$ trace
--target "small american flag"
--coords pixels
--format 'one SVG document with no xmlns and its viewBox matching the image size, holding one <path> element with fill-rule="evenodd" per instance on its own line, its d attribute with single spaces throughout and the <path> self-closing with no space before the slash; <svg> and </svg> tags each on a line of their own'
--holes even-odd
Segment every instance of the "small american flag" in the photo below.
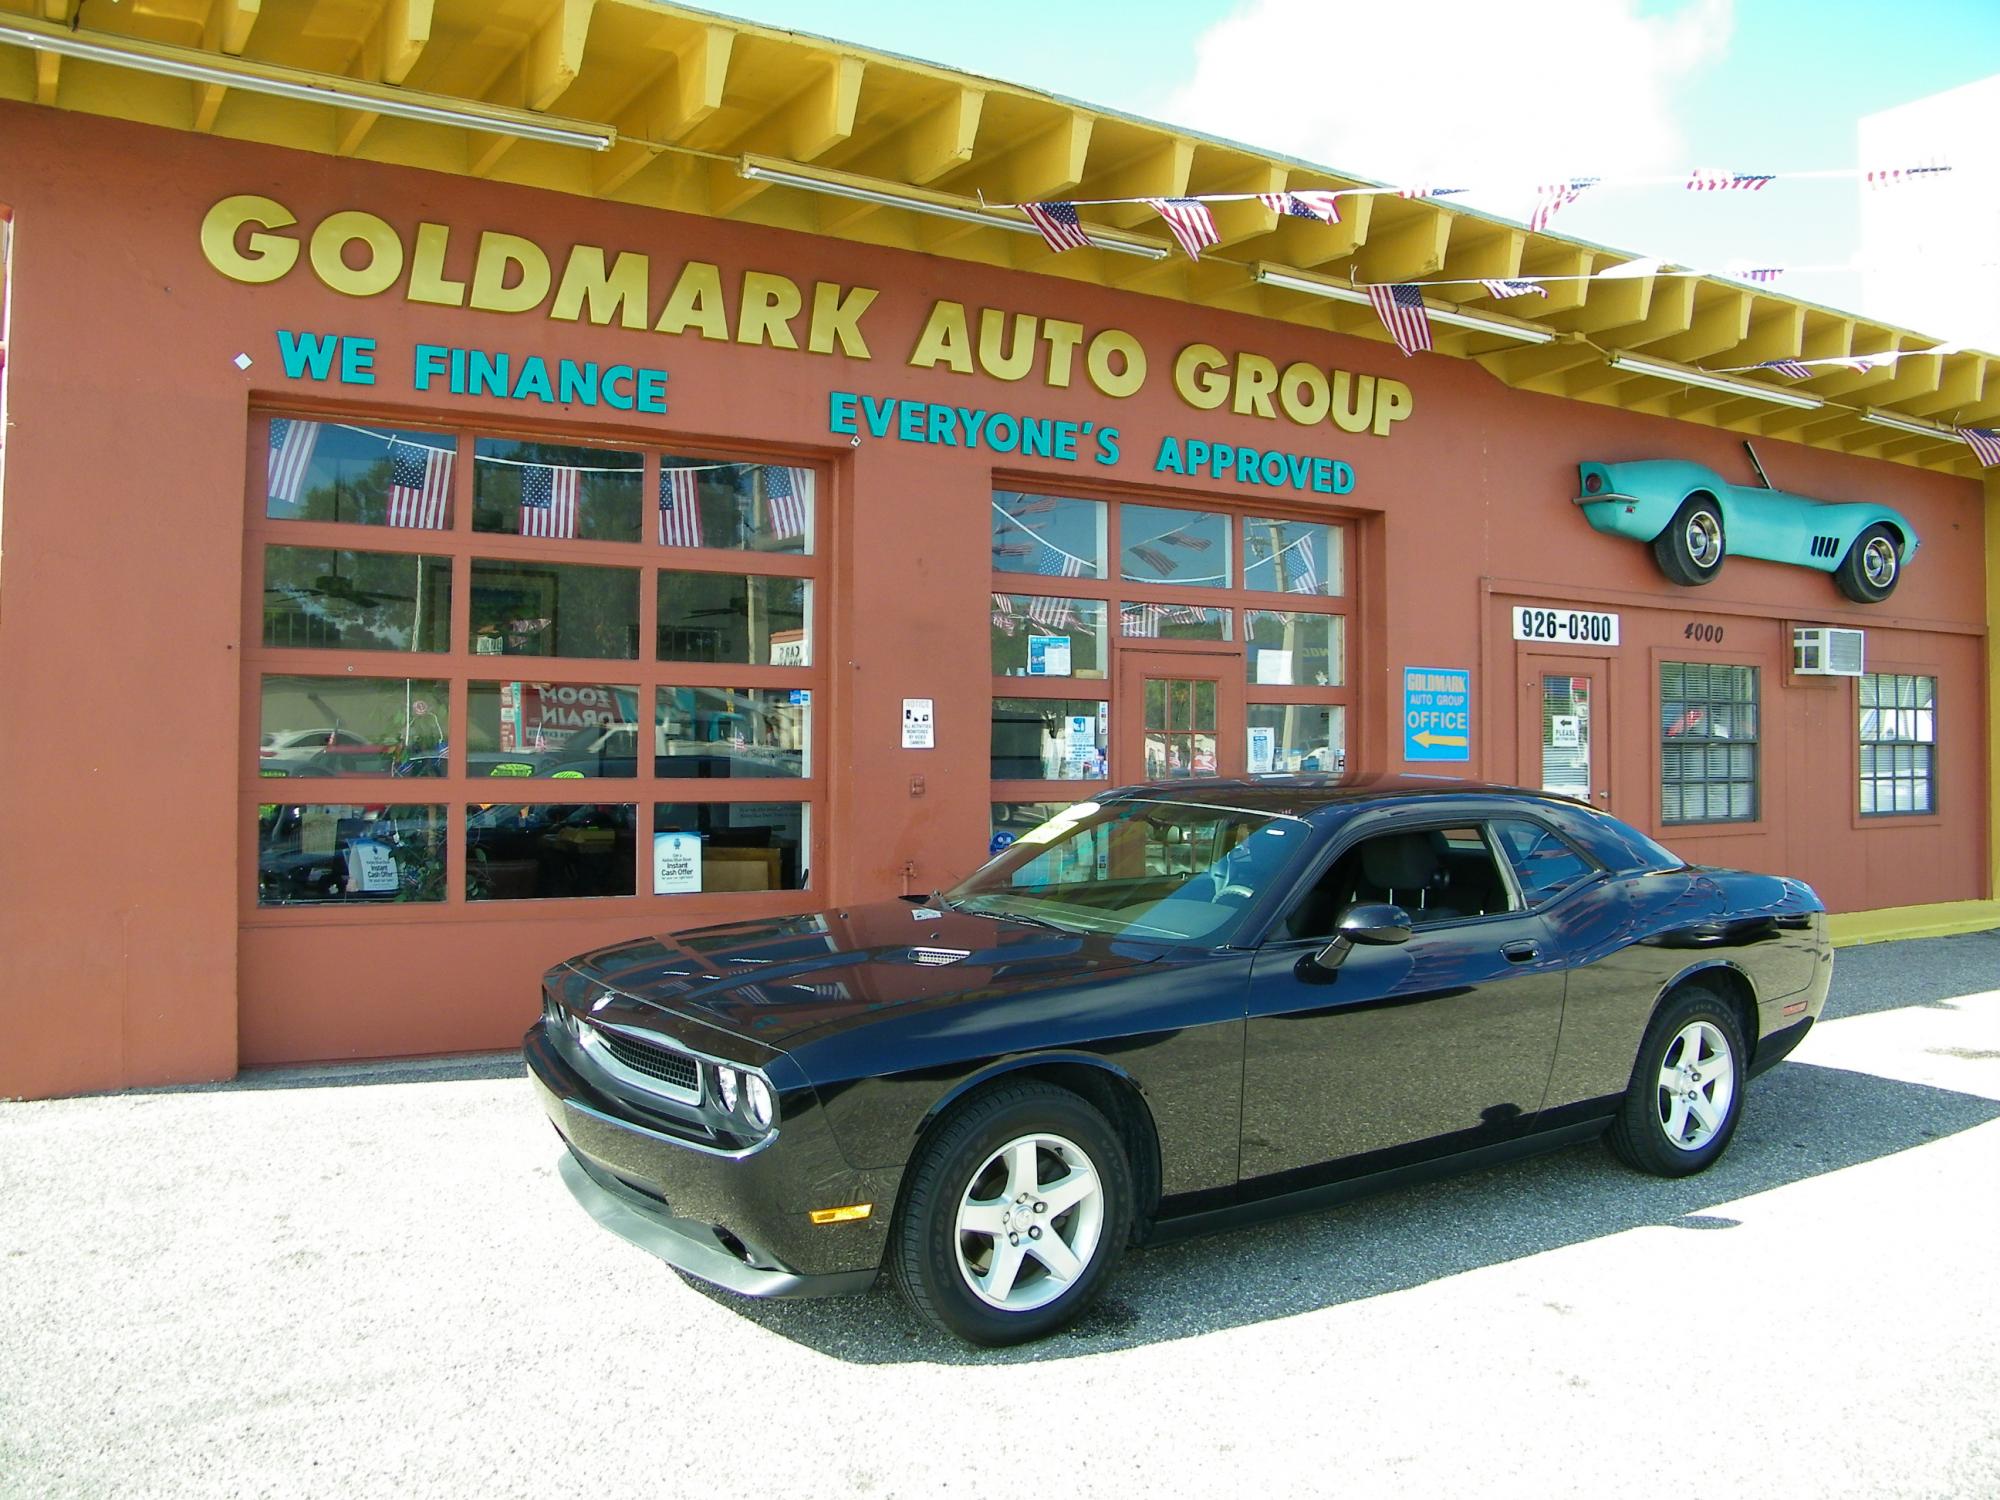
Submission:
<svg viewBox="0 0 2000 1500">
<path fill-rule="evenodd" d="M 1196 198 L 1157 198 L 1144 200 L 1162 216 L 1179 245 L 1191 258 L 1198 259 L 1200 249 L 1220 243 L 1220 236 L 1208 207 Z"/>
<path fill-rule="evenodd" d="M 1075 204 L 1066 200 L 1022 204 L 1023 211 L 1040 233 L 1052 251 L 1058 253 L 1073 248 L 1090 248 L 1092 243 L 1083 230 Z"/>
<path fill-rule="evenodd" d="M 1531 232 L 1542 232 L 1558 210 L 1576 202 L 1584 190 L 1597 184 L 1597 178 L 1576 178 L 1566 182 L 1539 186 L 1535 205 L 1528 222 Z"/>
<path fill-rule="evenodd" d="M 388 522 L 389 526 L 434 530 L 443 529 L 450 495 L 455 452 L 392 440 L 389 451 L 391 469 L 388 496 Z"/>
<path fill-rule="evenodd" d="M 1057 498 L 1052 496 L 1022 497 L 1021 502 L 1012 508 L 1011 515 L 1018 516 L 1039 513 L 1053 510 L 1057 504 Z"/>
<path fill-rule="evenodd" d="M 1309 539 L 1303 539 L 1293 545 L 1297 561 L 1287 591 L 1305 594 L 1319 594 L 1320 588 L 1313 548 Z"/>
<path fill-rule="evenodd" d="M 995 594 L 991 596 L 992 603 L 991 620 L 993 627 L 1010 636 L 1014 633 L 1018 625 L 1018 621 L 1014 613 L 1011 596 Z"/>
<path fill-rule="evenodd" d="M 661 546 L 700 547 L 705 545 L 698 499 L 699 471 L 691 468 L 663 469 L 660 475 L 658 503 L 658 539 Z"/>
<path fill-rule="evenodd" d="M 1502 299 L 1525 295 L 1536 295 L 1546 298 L 1549 294 L 1547 287 L 1539 282 L 1511 279 L 1482 279 L 1481 284 L 1493 297 Z"/>
<path fill-rule="evenodd" d="M 1212 545 L 1212 539 L 1191 533 L 1184 528 L 1165 534 L 1161 539 L 1170 545 L 1197 551 L 1207 551 Z"/>
<path fill-rule="evenodd" d="M 1283 216 L 1313 218 L 1329 224 L 1336 224 L 1340 222 L 1336 195 L 1332 191 L 1310 191 L 1267 193 L 1257 195 L 1259 202 Z"/>
<path fill-rule="evenodd" d="M 1710 169 L 1695 169 L 1685 186 L 1690 191 L 1744 190 L 1757 192 L 1775 179 L 1775 174 L 1756 174 L 1734 173 Z"/>
<path fill-rule="evenodd" d="M 1973 450 L 1983 467 L 2000 466 L 2000 430 L 1984 428 L 1960 428 L 1959 433 Z"/>
<path fill-rule="evenodd" d="M 1420 289 L 1414 283 L 1387 284 L 1377 283 L 1367 287 L 1369 299 L 1400 350 L 1407 356 L 1420 350 L 1429 351 L 1432 347 L 1428 317 Z"/>
<path fill-rule="evenodd" d="M 1397 196 L 1406 199 L 1422 199 L 1462 194 L 1468 190 L 1462 187 L 1444 187 L 1425 185 L 1415 185 L 1397 189 Z"/>
<path fill-rule="evenodd" d="M 297 502 L 314 454 L 322 428 L 321 423 L 294 419 L 272 418 L 270 422 L 268 483 L 270 500 L 289 504 Z"/>
<path fill-rule="evenodd" d="M 1870 169 L 1864 175 L 1866 184 L 1872 188 L 1896 184 L 1922 176 L 1948 172 L 1952 169 L 1948 166 L 1937 165 L 1907 168 Z"/>
<path fill-rule="evenodd" d="M 1038 539 L 1035 545 L 1039 549 L 1033 565 L 1036 572 L 1048 575 L 1071 577 L 1083 576 L 1087 565 L 1083 558 L 1066 552 Z"/>
<path fill-rule="evenodd" d="M 1072 602 L 1066 598 L 1036 597 L 1031 603 L 1027 612 L 1029 620 L 1044 627 L 1060 629 L 1069 623 L 1072 613 Z"/>
<path fill-rule="evenodd" d="M 1143 544 L 1135 546 L 1131 549 L 1134 556 L 1158 573 L 1167 574 L 1177 571 L 1178 563 L 1167 554 L 1155 547 Z"/>
<path fill-rule="evenodd" d="M 996 557 L 1026 557 L 1035 550 L 1036 542 L 1031 540 L 994 542 L 992 550 Z"/>
<path fill-rule="evenodd" d="M 1894 357 L 1885 355 L 1864 355 L 1836 360 L 1841 366 L 1857 373 L 1868 373 L 1880 365 L 1894 364 Z"/>
<path fill-rule="evenodd" d="M 1746 280 L 1758 283 L 1773 283 L 1784 273 L 1785 267 L 1754 267 L 1740 270 L 1736 274 Z"/>
<path fill-rule="evenodd" d="M 1761 363 L 1757 368 L 1767 368 L 1793 379 L 1804 379 L 1812 377 L 1813 371 L 1805 362 L 1795 359 L 1776 359 Z"/>
<path fill-rule="evenodd" d="M 576 537 L 581 471 L 573 467 L 563 466 L 529 465 L 522 468 L 521 479 L 520 534 L 525 537 L 567 539 Z"/>
<path fill-rule="evenodd" d="M 803 537 L 807 529 L 808 512 L 813 495 L 813 471 L 807 468 L 770 466 L 763 469 L 765 495 L 772 534 L 777 538 Z"/>
<path fill-rule="evenodd" d="M 1121 628 L 1124 635 L 1134 637 L 1158 637 L 1162 614 L 1161 607 L 1150 603 L 1127 603 L 1121 607 Z"/>
</svg>

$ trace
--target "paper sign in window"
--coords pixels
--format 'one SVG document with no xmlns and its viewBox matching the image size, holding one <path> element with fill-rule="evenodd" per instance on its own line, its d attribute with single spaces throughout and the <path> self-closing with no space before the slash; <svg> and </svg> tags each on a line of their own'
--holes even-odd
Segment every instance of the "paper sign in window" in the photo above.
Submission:
<svg viewBox="0 0 2000 1500">
<path fill-rule="evenodd" d="M 688 832 L 667 832 L 654 834 L 654 890 L 656 894 L 697 893 L 701 891 L 701 838 L 699 834 Z"/>
</svg>

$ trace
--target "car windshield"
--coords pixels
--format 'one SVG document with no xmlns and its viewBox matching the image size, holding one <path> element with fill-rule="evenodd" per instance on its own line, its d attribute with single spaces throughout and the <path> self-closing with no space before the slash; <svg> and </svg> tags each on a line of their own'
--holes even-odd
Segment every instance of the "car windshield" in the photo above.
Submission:
<svg viewBox="0 0 2000 1500">
<path fill-rule="evenodd" d="M 1302 858 L 1309 828 L 1297 817 L 1223 806 L 1149 799 L 1078 803 L 1023 836 L 944 897 L 957 909 L 1035 922 L 1068 931 L 1085 931 L 1163 941 L 1226 947 L 1236 939 L 1252 904 Z"/>
</svg>

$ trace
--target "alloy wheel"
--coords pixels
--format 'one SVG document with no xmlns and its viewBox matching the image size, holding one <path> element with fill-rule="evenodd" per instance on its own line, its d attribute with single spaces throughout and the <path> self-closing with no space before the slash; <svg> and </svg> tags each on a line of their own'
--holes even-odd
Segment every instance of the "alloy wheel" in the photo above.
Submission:
<svg viewBox="0 0 2000 1500">
<path fill-rule="evenodd" d="M 1708 1020 L 1694 1020 L 1678 1032 L 1664 1054 L 1658 1080 L 1658 1119 L 1668 1143 L 1683 1151 L 1696 1152 L 1713 1140 L 1728 1118 L 1736 1084 L 1733 1052 L 1723 1032 Z"/>
<path fill-rule="evenodd" d="M 1040 1133 L 1018 1137 L 995 1150 L 970 1177 L 957 1210 L 954 1237 L 958 1269 L 968 1288 L 985 1304 L 1009 1312 L 1025 1312 L 1048 1305 L 1084 1275 L 1098 1251 L 1104 1224 L 1106 1195 L 1095 1165 L 1079 1145 L 1059 1135 Z"/>
</svg>

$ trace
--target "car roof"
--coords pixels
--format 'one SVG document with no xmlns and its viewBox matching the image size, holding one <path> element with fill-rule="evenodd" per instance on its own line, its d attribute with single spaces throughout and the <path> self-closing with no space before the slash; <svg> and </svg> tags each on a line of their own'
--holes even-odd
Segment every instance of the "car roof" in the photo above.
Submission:
<svg viewBox="0 0 2000 1500">
<path fill-rule="evenodd" d="M 1170 801 L 1202 805 L 1226 805 L 1258 810 L 1285 811 L 1302 815 L 1323 808 L 1357 809 L 1361 804 L 1497 797 L 1511 799 L 1523 798 L 1575 808 L 1586 806 L 1568 797 L 1513 785 L 1442 776 L 1401 773 L 1361 772 L 1342 775 L 1305 773 L 1261 775 L 1241 778 L 1204 778 L 1137 783 L 1111 790 L 1092 800 L 1128 799 Z"/>
</svg>

